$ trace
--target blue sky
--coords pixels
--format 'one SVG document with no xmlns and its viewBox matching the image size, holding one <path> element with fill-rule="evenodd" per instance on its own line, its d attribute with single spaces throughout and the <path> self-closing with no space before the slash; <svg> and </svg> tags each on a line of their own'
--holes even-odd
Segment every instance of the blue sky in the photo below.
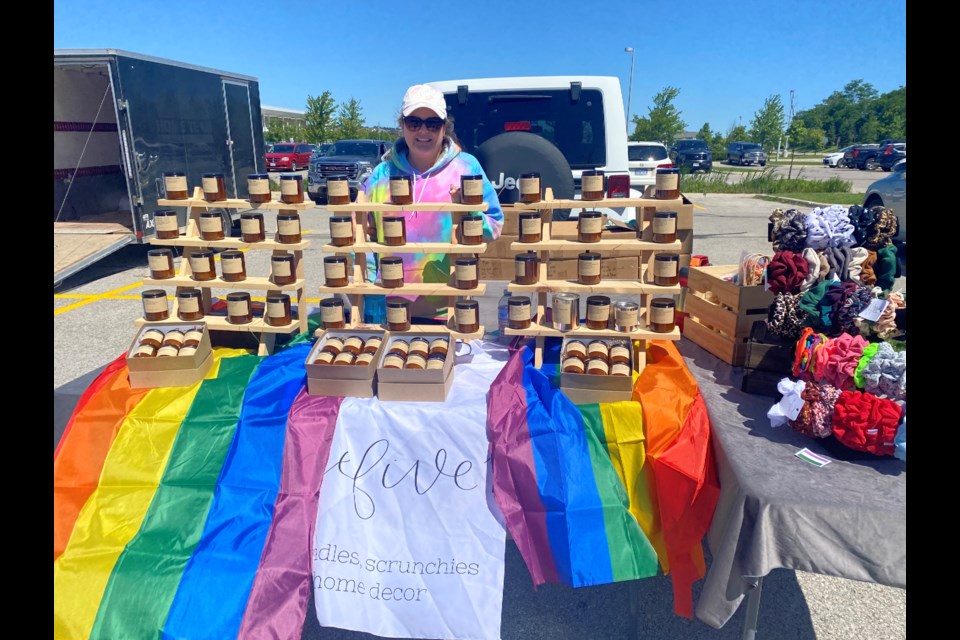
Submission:
<svg viewBox="0 0 960 640">
<path fill-rule="evenodd" d="M 725 132 L 741 118 L 745 126 L 770 95 L 779 95 L 787 111 L 792 88 L 796 111 L 811 108 L 852 80 L 864 80 L 882 94 L 906 84 L 906 0 L 689 0 L 682 2 L 649 1 L 500 0 L 465 2 L 340 2 L 332 0 L 212 1 L 54 0 L 54 48 L 114 48 L 258 77 L 262 104 L 304 110 L 307 98 L 329 90 L 337 101 L 359 99 L 368 125 L 394 123 L 405 88 L 414 83 L 475 77 L 578 74 L 618 76 L 626 106 L 632 56 L 624 48 L 635 47 L 631 113 L 646 116 L 655 94 L 670 85 L 681 90 L 674 102 L 689 130 L 697 130 L 707 121 L 713 130 Z"/>
</svg>

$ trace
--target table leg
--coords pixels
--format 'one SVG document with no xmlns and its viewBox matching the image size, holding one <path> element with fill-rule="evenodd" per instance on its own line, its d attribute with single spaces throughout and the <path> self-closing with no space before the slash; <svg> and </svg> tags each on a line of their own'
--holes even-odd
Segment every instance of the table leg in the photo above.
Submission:
<svg viewBox="0 0 960 640">
<path fill-rule="evenodd" d="M 755 640 L 757 629 L 757 625 L 763 577 L 757 577 L 747 596 L 747 602 L 746 615 L 743 629 L 742 640 Z"/>
</svg>

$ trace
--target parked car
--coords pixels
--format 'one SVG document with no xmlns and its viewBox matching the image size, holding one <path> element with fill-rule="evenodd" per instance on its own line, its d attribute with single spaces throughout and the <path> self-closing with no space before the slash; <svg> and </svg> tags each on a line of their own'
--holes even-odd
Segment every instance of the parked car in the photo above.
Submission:
<svg viewBox="0 0 960 640">
<path fill-rule="evenodd" d="M 311 155 L 311 160 L 320 157 L 325 156 L 333 146 L 333 143 L 323 143 L 317 146 L 317 147 Z"/>
<path fill-rule="evenodd" d="M 862 162 L 869 152 L 874 151 L 880 147 L 876 144 L 859 144 L 851 147 L 844 155 L 843 162 L 843 166 L 849 168 L 861 168 Z"/>
<path fill-rule="evenodd" d="M 681 169 L 687 168 L 691 172 L 702 171 L 709 173 L 712 169 L 712 152 L 705 141 L 697 139 L 678 140 L 670 147 L 669 156 L 674 165 Z"/>
<path fill-rule="evenodd" d="M 668 156 L 668 149 L 660 142 L 642 142 L 630 141 L 628 145 L 628 166 L 630 174 L 630 183 L 632 188 L 642 191 L 647 187 L 656 183 L 656 169 L 660 167 L 668 168 L 673 166 Z"/>
<path fill-rule="evenodd" d="M 768 159 L 767 154 L 759 143 L 743 142 L 733 142 L 727 145 L 727 160 L 728 164 L 746 165 L 756 164 L 762 167 L 766 165 Z"/>
<path fill-rule="evenodd" d="M 315 149 L 315 144 L 302 143 L 275 143 L 271 151 L 265 154 L 265 165 L 268 171 L 295 171 L 309 166 L 311 155 Z"/>
<path fill-rule="evenodd" d="M 865 193 L 863 207 L 881 206 L 889 208 L 895 212 L 900 227 L 897 234 L 892 240 L 898 251 L 898 259 L 901 265 L 901 271 L 905 274 L 906 258 L 906 159 L 903 159 L 893 166 L 890 174 L 872 183 Z"/>
<path fill-rule="evenodd" d="M 380 161 L 390 146 L 387 142 L 369 139 L 341 140 L 333 143 L 324 156 L 315 157 L 310 162 L 307 180 L 307 191 L 311 199 L 318 203 L 326 202 L 327 178 L 334 176 L 347 176 L 351 199 L 355 199 L 359 187 Z"/>
<path fill-rule="evenodd" d="M 830 167 L 839 168 L 844 166 L 844 158 L 846 153 L 854 148 L 852 144 L 839 150 L 828 154 L 823 157 L 823 164 Z"/>
<path fill-rule="evenodd" d="M 893 143 L 881 148 L 875 158 L 876 165 L 883 170 L 887 172 L 891 171 L 892 167 L 898 162 L 906 158 L 906 143 Z"/>
</svg>

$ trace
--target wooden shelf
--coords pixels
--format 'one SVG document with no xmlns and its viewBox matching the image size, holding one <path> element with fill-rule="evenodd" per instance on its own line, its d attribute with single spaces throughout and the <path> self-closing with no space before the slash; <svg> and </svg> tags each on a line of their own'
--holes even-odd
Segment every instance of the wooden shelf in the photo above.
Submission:
<svg viewBox="0 0 960 640">
<path fill-rule="evenodd" d="M 390 331 L 390 335 L 412 335 L 426 333 L 435 333 L 439 331 L 444 331 L 450 334 L 451 338 L 457 340 L 481 340 L 485 334 L 485 330 L 482 324 L 478 331 L 473 333 L 464 333 L 457 331 L 453 319 L 450 319 L 446 325 L 411 325 L 411 330 L 402 332 Z M 354 325 L 349 325 L 343 329 L 337 331 L 347 331 L 351 329 L 364 330 L 389 331 L 386 325 L 359 323 Z M 315 335 L 319 336 L 325 330 L 321 327 L 315 331 Z"/>
<path fill-rule="evenodd" d="M 330 244 L 326 244 L 321 247 L 322 253 L 369 253 L 388 254 L 411 253 L 466 254 L 481 254 L 485 252 L 488 244 L 469 245 L 435 242 L 414 242 L 399 246 L 389 246 L 377 243 L 359 243 L 347 246 L 337 246 Z"/>
<path fill-rule="evenodd" d="M 659 286 L 651 284 L 647 284 L 633 280 L 607 280 L 595 285 L 583 285 L 574 280 L 545 280 L 532 285 L 521 285 L 510 282 L 507 286 L 509 291 L 517 293 L 542 293 L 563 292 L 592 294 L 597 293 L 624 294 L 647 294 L 680 295 L 681 291 L 680 285 L 670 286 Z"/>
<path fill-rule="evenodd" d="M 196 237 L 181 236 L 181 238 L 165 240 L 154 238 L 150 240 L 150 244 L 155 245 L 206 248 L 252 249 L 263 250 L 278 250 L 301 251 L 310 245 L 310 240 L 303 240 L 299 243 L 291 244 L 281 243 L 274 240 L 266 240 L 262 242 L 248 243 L 239 238 L 226 238 L 222 240 L 209 241 Z"/>
<path fill-rule="evenodd" d="M 198 281 L 189 277 L 175 276 L 174 278 L 162 279 L 143 278 L 143 285 L 167 287 L 169 286 L 178 287 L 217 288 L 248 290 L 278 290 L 282 291 L 302 289 L 305 285 L 305 279 L 301 278 L 288 285 L 279 285 L 272 282 L 269 278 L 261 277 L 249 277 L 244 280 L 236 282 L 227 282 L 218 277 L 212 280 L 204 281 Z"/>
<path fill-rule="evenodd" d="M 307 197 L 303 203 L 287 204 L 280 201 L 272 201 L 265 203 L 252 203 L 248 200 L 238 199 L 228 199 L 220 201 L 209 202 L 202 198 L 189 198 L 182 200 L 159 199 L 156 203 L 160 206 L 171 207 L 201 207 L 235 209 L 293 210 L 302 210 L 309 209 L 319 206 Z"/>
<path fill-rule="evenodd" d="M 397 205 L 382 203 L 375 203 L 365 202 L 363 203 L 353 203 L 345 205 L 326 205 L 326 209 L 331 212 L 396 212 L 413 211 L 422 212 L 433 211 L 456 212 L 486 212 L 489 206 L 486 202 L 475 205 L 470 205 L 448 202 L 423 202 L 407 205 Z"/>
<path fill-rule="evenodd" d="M 620 331 L 613 329 L 594 330 L 587 328 L 584 323 L 576 329 L 567 331 L 560 331 L 547 324 L 545 311 L 544 307 L 539 307 L 537 317 L 529 328 L 521 330 L 506 328 L 504 334 L 512 336 L 545 337 L 576 337 L 589 338 L 616 337 L 634 340 L 680 340 L 681 336 L 679 327 L 674 327 L 673 331 L 665 333 L 655 332 L 648 329 L 640 329 L 630 332 Z"/>
<path fill-rule="evenodd" d="M 384 287 L 377 283 L 365 282 L 361 284 L 352 284 L 342 287 L 335 287 L 323 286 L 319 287 L 319 292 L 326 294 L 369 295 L 438 296 L 446 297 L 469 296 L 481 296 L 485 293 L 486 283 L 479 283 L 475 289 L 460 289 L 443 283 L 405 283 L 403 287 L 394 289 Z"/>
<path fill-rule="evenodd" d="M 682 242 L 678 240 L 670 243 L 656 243 L 648 241 L 643 241 L 632 237 L 628 239 L 603 239 L 598 242 L 588 243 L 571 240 L 551 240 L 532 243 L 514 242 L 510 243 L 510 251 L 563 251 L 592 250 L 606 254 L 616 254 L 622 252 L 635 252 L 639 250 L 662 250 L 667 251 L 671 250 L 678 251 L 682 249 Z"/>
<path fill-rule="evenodd" d="M 228 322 L 225 316 L 213 315 L 207 315 L 203 318 L 195 321 L 183 321 L 175 317 L 155 324 L 168 324 L 173 325 L 178 324 L 205 323 L 208 329 L 241 332 L 288 334 L 299 328 L 299 320 L 295 318 L 290 324 L 283 326 L 273 326 L 266 324 L 262 317 L 255 317 L 250 323 L 239 325 Z M 146 319 L 138 318 L 134 323 L 139 327 L 146 323 Z"/>
<path fill-rule="evenodd" d="M 586 200 L 569 199 L 549 200 L 545 199 L 536 203 L 523 203 L 503 204 L 502 208 L 520 211 L 547 210 L 562 208 L 585 209 L 632 207 L 656 207 L 660 209 L 669 209 L 683 205 L 682 198 L 667 200 L 651 198 L 606 198 L 592 201 Z"/>
</svg>

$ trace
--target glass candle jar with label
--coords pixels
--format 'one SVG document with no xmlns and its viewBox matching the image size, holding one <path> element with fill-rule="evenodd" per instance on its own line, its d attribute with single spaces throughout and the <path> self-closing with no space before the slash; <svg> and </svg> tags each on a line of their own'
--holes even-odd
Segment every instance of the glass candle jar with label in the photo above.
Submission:
<svg viewBox="0 0 960 640">
<path fill-rule="evenodd" d="M 184 200 L 189 198 L 187 179 L 185 173 L 181 171 L 171 171 L 163 173 L 164 186 L 166 199 L 173 200 Z"/>
<path fill-rule="evenodd" d="M 335 336 L 331 336 L 326 339 L 322 347 L 322 351 L 331 353 L 335 356 L 342 351 L 344 344 L 344 340 Z"/>
<path fill-rule="evenodd" d="M 297 278 L 294 254 L 286 253 L 271 256 L 271 278 L 274 284 L 281 285 L 289 285 L 294 283 Z"/>
<path fill-rule="evenodd" d="M 184 346 L 184 332 L 176 328 L 165 333 L 161 346 L 173 346 L 178 350 Z"/>
<path fill-rule="evenodd" d="M 603 216 L 600 212 L 592 211 L 583 211 L 578 218 L 578 242 L 591 243 L 599 242 L 602 238 L 603 224 Z"/>
<path fill-rule="evenodd" d="M 531 252 L 522 253 L 515 256 L 515 274 L 514 283 L 521 285 L 533 285 L 537 283 L 538 279 L 538 267 L 539 261 L 536 252 Z"/>
<path fill-rule="evenodd" d="M 286 204 L 299 204 L 304 202 L 303 181 L 303 177 L 299 174 L 282 174 L 280 177 L 280 185 L 281 201 Z"/>
<path fill-rule="evenodd" d="M 429 355 L 429 340 L 423 337 L 416 337 L 409 340 L 408 357 L 411 355 L 419 355 L 425 358 Z"/>
<path fill-rule="evenodd" d="M 639 322 L 639 306 L 637 303 L 628 301 L 620 301 L 615 303 L 613 312 L 614 318 L 614 327 L 617 331 L 632 332 L 637 330 Z"/>
<path fill-rule="evenodd" d="M 327 202 L 331 205 L 345 205 L 351 203 L 349 180 L 346 176 L 331 176 L 326 180 L 327 194 Z"/>
<path fill-rule="evenodd" d="M 148 258 L 148 264 L 150 271 L 150 277 L 153 279 L 166 279 L 173 278 L 175 274 L 172 249 L 167 248 L 152 249 L 147 252 Z"/>
<path fill-rule="evenodd" d="M 140 339 L 138 344 L 151 346 L 155 349 L 159 348 L 162 343 L 164 335 L 163 331 L 156 329 L 149 329 L 144 332 Z"/>
<path fill-rule="evenodd" d="M 532 316 L 532 309 L 530 296 L 511 296 L 508 300 L 508 323 L 509 328 L 517 330 L 524 330 L 530 327 Z"/>
<path fill-rule="evenodd" d="M 385 216 L 382 218 L 384 239 L 382 243 L 388 246 L 401 246 L 406 244 L 406 240 L 405 219 L 401 216 Z"/>
<path fill-rule="evenodd" d="M 405 366 L 406 356 L 403 354 L 390 352 L 384 357 L 382 363 L 382 368 L 387 369 L 401 369 Z"/>
<path fill-rule="evenodd" d="M 419 370 L 423 370 L 426 368 L 427 358 L 421 355 L 412 353 L 407 356 L 406 361 L 404 365 L 404 369 Z"/>
<path fill-rule="evenodd" d="M 410 311 L 410 304 L 409 300 L 396 298 L 387 298 L 386 305 L 387 327 L 389 331 L 395 331 L 400 332 L 405 331 L 409 331 L 411 326 Z"/>
<path fill-rule="evenodd" d="M 519 201 L 525 203 L 535 203 L 540 202 L 542 197 L 541 184 L 541 177 L 539 172 L 529 172 L 527 173 L 522 173 L 519 178 Z"/>
<path fill-rule="evenodd" d="M 401 288 L 404 284 L 404 267 L 402 258 L 394 256 L 380 258 L 381 280 L 382 286 L 386 288 Z"/>
<path fill-rule="evenodd" d="M 202 292 L 198 289 L 194 288 L 178 289 L 177 296 L 177 315 L 180 320 L 191 321 L 201 320 L 204 316 L 204 312 L 202 300 Z"/>
<path fill-rule="evenodd" d="M 301 224 L 300 214 L 294 212 L 279 212 L 276 218 L 277 224 L 276 242 L 287 244 L 293 244 L 300 243 L 302 239 Z"/>
<path fill-rule="evenodd" d="M 479 285 L 478 274 L 478 259 L 474 257 L 460 257 L 455 260 L 455 284 L 458 289 L 474 289 Z"/>
<path fill-rule="evenodd" d="M 203 334 L 203 329 L 190 329 L 184 333 L 184 347 L 189 348 L 195 348 L 199 347 Z"/>
<path fill-rule="evenodd" d="M 460 234 L 460 243 L 466 245 L 479 245 L 483 243 L 483 216 L 478 213 L 467 213 L 461 215 L 459 224 Z"/>
<path fill-rule="evenodd" d="M 141 296 L 144 313 L 144 318 L 148 321 L 159 321 L 166 320 L 169 316 L 169 309 L 165 290 L 159 289 L 149 289 L 141 292 Z"/>
<path fill-rule="evenodd" d="M 671 298 L 655 298 L 651 300 L 650 319 L 650 327 L 652 331 L 663 333 L 668 333 L 673 331 L 675 327 L 675 301 Z"/>
<path fill-rule="evenodd" d="M 225 237 L 222 213 L 216 212 L 201 212 L 198 221 L 199 233 L 202 240 L 208 241 L 223 240 Z"/>
<path fill-rule="evenodd" d="M 341 329 L 345 327 L 345 321 L 344 304 L 342 300 L 337 298 L 330 298 L 322 300 L 320 305 L 322 325 L 325 330 L 336 329 Z"/>
<path fill-rule="evenodd" d="M 561 365 L 563 373 L 585 374 L 585 365 L 584 361 L 576 357 L 564 357 Z"/>
<path fill-rule="evenodd" d="M 659 253 L 655 256 L 654 263 L 654 284 L 658 286 L 674 286 L 679 284 L 679 255 L 675 253 Z"/>
<path fill-rule="evenodd" d="M 208 202 L 214 202 L 226 200 L 227 196 L 226 194 L 225 177 L 224 173 L 202 173 L 202 188 L 204 200 Z"/>
<path fill-rule="evenodd" d="M 375 354 L 379 349 L 382 343 L 382 337 L 373 336 L 366 339 L 363 344 L 362 353 L 367 354 Z"/>
<path fill-rule="evenodd" d="M 553 328 L 560 331 L 571 331 L 579 328 L 579 294 L 566 292 L 562 292 L 553 294 L 551 314 Z"/>
<path fill-rule="evenodd" d="M 455 303 L 455 316 L 458 331 L 462 333 L 474 333 L 478 331 L 480 327 L 479 320 L 479 305 L 477 300 L 460 300 Z"/>
<path fill-rule="evenodd" d="M 245 280 L 247 276 L 245 264 L 245 257 L 243 252 L 236 250 L 228 250 L 220 253 L 221 277 L 225 282 L 237 282 Z"/>
<path fill-rule="evenodd" d="M 478 205 L 483 203 L 483 175 L 462 175 L 461 180 L 460 199 L 462 204 Z"/>
<path fill-rule="evenodd" d="M 270 202 L 272 198 L 269 180 L 269 175 L 264 173 L 252 173 L 247 175 L 248 200 L 252 203 L 259 204 Z"/>
<path fill-rule="evenodd" d="M 325 351 L 320 351 L 314 358 L 311 364 L 326 365 L 332 365 L 335 355 L 329 352 Z"/>
<path fill-rule="evenodd" d="M 609 296 L 597 295 L 587 297 L 586 321 L 587 327 L 594 330 L 603 330 L 608 328 L 611 302 Z"/>
<path fill-rule="evenodd" d="M 658 168 L 656 171 L 656 199 L 676 199 L 680 198 L 680 172 L 679 168 Z"/>
<path fill-rule="evenodd" d="M 408 205 L 413 203 L 413 186 L 412 176 L 405 175 L 403 176 L 391 176 L 389 180 L 389 186 L 390 200 L 391 204 L 400 205 Z"/>
<path fill-rule="evenodd" d="M 134 350 L 131 356 L 133 358 L 138 358 L 155 357 L 158 348 L 151 345 L 140 343 Z"/>
<path fill-rule="evenodd" d="M 446 359 L 446 355 L 435 354 L 428 356 L 426 368 L 428 370 L 438 370 L 443 369 Z"/>
<path fill-rule="evenodd" d="M 355 354 L 347 351 L 342 351 L 334 358 L 333 365 L 352 365 L 356 358 Z"/>
<path fill-rule="evenodd" d="M 630 364 L 630 347 L 628 343 L 618 342 L 611 345 L 609 351 L 609 361 L 611 365 L 619 363 Z"/>
<path fill-rule="evenodd" d="M 405 359 L 409 351 L 409 345 L 408 341 L 401 339 L 396 339 L 391 342 L 387 351 L 388 354 L 396 354 L 401 356 Z"/>
<path fill-rule="evenodd" d="M 578 283 L 585 285 L 596 285 L 600 283 L 601 279 L 601 254 L 587 251 L 578 255 Z"/>
<path fill-rule="evenodd" d="M 192 272 L 191 277 L 197 281 L 208 281 L 216 279 L 216 271 L 213 251 L 207 250 L 202 250 L 193 253 L 189 256 L 188 263 Z"/>
<path fill-rule="evenodd" d="M 674 242 L 677 238 L 677 211 L 657 211 L 654 215 L 651 226 L 652 228 L 652 241 L 658 243 L 669 243 Z"/>
<path fill-rule="evenodd" d="M 359 366 L 368 366 L 372 362 L 374 358 L 374 354 L 368 353 L 362 353 L 357 355 L 354 361 L 354 365 Z"/>
<path fill-rule="evenodd" d="M 581 196 L 582 200 L 594 201 L 603 199 L 605 194 L 604 173 L 600 170 L 583 170 L 581 177 Z"/>
<path fill-rule="evenodd" d="M 176 211 L 169 209 L 157 209 L 153 215 L 157 239 L 177 239 L 179 236 L 179 225 Z"/>
<path fill-rule="evenodd" d="M 586 373 L 590 375 L 609 375 L 609 365 L 606 359 L 598 358 L 594 358 L 592 359 L 588 359 L 586 366 Z"/>
<path fill-rule="evenodd" d="M 232 292 L 227 295 L 227 319 L 230 324 L 246 324 L 252 322 L 253 316 L 250 301 L 250 294 L 246 292 Z"/>
<path fill-rule="evenodd" d="M 609 358 L 609 347 L 607 343 L 601 340 L 593 340 L 587 344 L 587 355 L 588 359 L 599 358 L 606 360 Z"/>
<path fill-rule="evenodd" d="M 586 343 L 580 340 L 571 340 L 564 346 L 564 358 L 574 357 L 579 359 L 584 362 L 587 360 L 587 350 Z"/>
<path fill-rule="evenodd" d="M 194 356 L 197 350 L 195 347 L 185 347 L 180 348 L 178 355 L 184 357 L 190 357 Z"/>
<path fill-rule="evenodd" d="M 263 214 L 256 212 L 246 212 L 241 215 L 240 227 L 241 225 L 241 238 L 243 242 L 250 243 L 265 242 L 265 227 Z"/>
<path fill-rule="evenodd" d="M 292 320 L 291 309 L 291 303 L 289 294 L 268 294 L 266 298 L 266 304 L 264 318 L 267 325 L 274 326 L 285 326 L 290 324 Z"/>
<path fill-rule="evenodd" d="M 449 347 L 449 341 L 444 338 L 435 338 L 430 342 L 429 353 L 431 357 L 439 355 L 443 357 L 446 357 Z"/>
<path fill-rule="evenodd" d="M 329 225 L 331 240 L 331 244 L 338 247 L 345 246 L 350 246 L 354 244 L 354 239 L 353 220 L 352 216 L 332 216 L 329 221 Z"/>
<path fill-rule="evenodd" d="M 156 351 L 156 357 L 172 357 L 177 356 L 179 352 L 179 348 L 173 345 L 163 345 Z"/>
<path fill-rule="evenodd" d="M 620 362 L 615 363 L 611 362 L 610 367 L 609 375 L 613 376 L 630 377 L 632 374 L 632 369 L 628 363 Z"/>
<path fill-rule="evenodd" d="M 520 213 L 518 217 L 519 235 L 520 242 L 527 243 L 534 243 L 542 241 L 542 216 L 540 212 L 529 212 L 525 213 Z"/>
<path fill-rule="evenodd" d="M 324 266 L 325 286 L 332 287 L 346 287 L 349 283 L 347 272 L 347 258 L 344 256 L 326 256 L 323 260 Z"/>
</svg>

